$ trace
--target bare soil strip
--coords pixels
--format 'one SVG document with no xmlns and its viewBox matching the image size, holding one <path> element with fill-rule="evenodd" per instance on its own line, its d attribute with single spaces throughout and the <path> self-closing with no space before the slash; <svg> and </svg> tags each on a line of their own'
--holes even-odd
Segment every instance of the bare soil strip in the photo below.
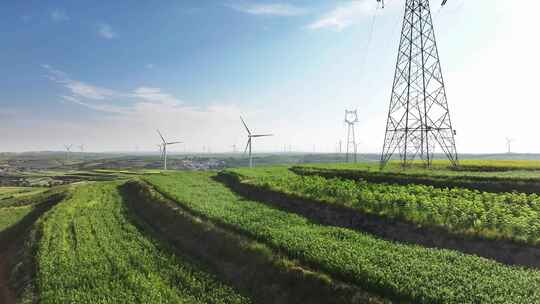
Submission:
<svg viewBox="0 0 540 304">
<path fill-rule="evenodd" d="M 16 296 L 13 290 L 9 286 L 9 273 L 10 273 L 8 265 L 8 257 L 12 251 L 11 248 L 6 248 L 2 246 L 2 251 L 0 254 L 0 303 L 11 304 L 16 304 Z"/>
<path fill-rule="evenodd" d="M 251 200 L 255 200 L 285 211 L 299 214 L 318 224 L 347 228 L 371 234 L 383 239 L 403 243 L 415 244 L 430 248 L 450 249 L 491 259 L 505 264 L 529 267 L 540 268 L 540 248 L 516 243 L 504 240 L 488 240 L 477 238 L 458 236 L 441 229 L 421 227 L 407 222 L 389 219 L 374 215 L 364 214 L 357 210 L 351 208 L 309 200 L 275 191 L 263 189 L 240 181 L 235 177 L 222 172 L 217 179 L 239 195 Z"/>
</svg>

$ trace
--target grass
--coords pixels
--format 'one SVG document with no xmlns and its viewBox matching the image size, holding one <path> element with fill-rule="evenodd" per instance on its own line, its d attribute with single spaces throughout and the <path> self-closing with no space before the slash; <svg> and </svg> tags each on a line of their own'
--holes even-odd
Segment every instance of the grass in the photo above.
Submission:
<svg viewBox="0 0 540 304">
<path fill-rule="evenodd" d="M 183 256 L 177 256 L 161 243 L 147 236 L 132 224 L 132 216 L 125 207 L 118 189 L 118 182 L 85 184 L 73 188 L 71 198 L 60 203 L 40 219 L 36 227 L 37 242 L 36 246 L 37 292 L 40 303 L 250 303 L 247 299 L 219 281 L 202 267 Z"/>
<path fill-rule="evenodd" d="M 300 216 L 272 208 L 259 202 L 246 200 L 236 195 L 223 185 L 212 178 L 216 173 L 175 173 L 145 177 L 157 189 L 193 212 L 251 237 L 273 248 L 333 276 L 394 299 L 423 303 L 531 303 L 540 301 L 540 292 L 537 288 L 540 284 L 540 272 L 523 268 L 506 266 L 489 260 L 448 250 L 427 249 L 418 246 L 399 244 L 378 239 L 370 235 L 346 229 L 315 224 Z"/>
<path fill-rule="evenodd" d="M 137 180 L 126 183 L 121 189 L 130 209 L 151 226 L 158 236 L 165 239 L 180 252 L 185 252 L 211 268 L 214 273 L 238 289 L 246 292 L 254 302 L 262 304 L 284 303 L 343 304 L 387 303 L 387 301 L 355 286 L 338 281 L 294 261 L 262 244 L 247 237 L 216 225 L 211 221 L 192 215 L 189 211 L 179 208 L 178 204 L 166 198 L 147 183 Z"/>
<path fill-rule="evenodd" d="M 459 166 L 456 170 L 464 171 L 462 170 L 489 171 L 517 171 L 522 170 L 531 171 L 540 170 L 540 161 L 536 160 L 461 160 Z M 433 167 L 439 169 L 448 169 L 450 166 L 450 162 L 445 160 L 434 160 L 433 163 Z"/>
<path fill-rule="evenodd" d="M 419 162 L 414 163 L 410 168 L 403 169 L 399 162 L 390 162 L 384 169 L 380 170 L 379 164 L 375 162 L 365 163 L 343 163 L 315 164 L 297 165 L 296 167 L 305 168 L 354 171 L 365 171 L 385 173 L 398 173 L 408 175 L 443 176 L 458 177 L 505 178 L 530 179 L 540 179 L 540 161 L 507 161 L 477 160 L 462 160 L 458 169 L 451 168 L 448 161 L 436 161 L 433 161 L 432 168 L 428 169 L 424 168 Z"/>
<path fill-rule="evenodd" d="M 48 188 L 34 187 L 0 187 L 0 200 L 3 200 L 13 198 L 18 198 L 25 195 L 31 195 L 39 193 L 44 191 Z"/>
<path fill-rule="evenodd" d="M 540 244 L 540 195 L 519 193 L 492 193 L 460 188 L 448 189 L 422 185 L 400 185 L 373 183 L 336 178 L 329 179 L 317 176 L 300 176 L 282 168 L 258 168 L 256 169 L 229 169 L 229 174 L 238 175 L 241 180 L 254 186 L 294 195 L 324 203 L 336 204 L 358 210 L 365 213 L 403 220 L 427 227 L 438 227 L 459 235 L 471 235 L 491 239 L 506 239 L 535 245 Z"/>
<path fill-rule="evenodd" d="M 339 164 L 314 164 L 293 166 L 291 169 L 295 172 L 302 175 L 318 175 L 328 177 L 336 177 L 382 183 L 410 184 L 412 183 L 429 185 L 439 187 L 460 187 L 493 192 L 510 192 L 515 190 L 520 192 L 533 193 L 540 192 L 540 170 L 535 169 L 538 162 L 526 161 L 485 161 L 462 161 L 463 165 L 457 170 L 448 167 L 446 162 L 436 161 L 431 169 L 426 169 L 416 164 L 406 169 L 402 169 L 399 163 L 391 162 L 381 171 L 377 163 Z M 512 169 L 506 169 L 513 164 Z"/>
<path fill-rule="evenodd" d="M 22 192 L 20 194 L 10 195 L 0 200 L 0 208 L 13 207 L 19 207 L 24 206 L 35 205 L 41 203 L 49 198 L 48 197 L 61 195 L 68 188 L 65 186 L 59 186 L 51 188 L 24 188 L 27 189 L 38 189 L 34 191 Z"/>
<path fill-rule="evenodd" d="M 0 232 L 1 232 L 10 227 L 18 222 L 27 215 L 33 210 L 33 206 L 25 206 L 21 207 L 14 207 L 0 208 Z"/>
</svg>

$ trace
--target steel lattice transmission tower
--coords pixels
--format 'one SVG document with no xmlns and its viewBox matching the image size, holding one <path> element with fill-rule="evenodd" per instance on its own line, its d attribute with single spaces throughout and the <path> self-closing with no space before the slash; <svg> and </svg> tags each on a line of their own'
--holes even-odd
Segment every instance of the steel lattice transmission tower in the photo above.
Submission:
<svg viewBox="0 0 540 304">
<path fill-rule="evenodd" d="M 431 165 L 435 148 L 439 146 L 454 166 L 458 164 L 458 157 L 454 138 L 456 134 L 451 123 L 445 87 L 443 79 L 429 4 L 429 0 L 406 0 L 403 24 L 387 122 L 383 150 L 381 156 L 381 167 L 385 166 L 394 153 L 398 152 L 403 166 L 407 166 L 417 157 L 423 160 L 427 167 Z"/>
<path fill-rule="evenodd" d="M 346 151 L 346 162 L 349 162 L 350 156 L 350 150 L 349 150 L 351 145 L 353 146 L 354 156 L 354 162 L 357 162 L 357 149 L 355 131 L 355 125 L 358 121 L 358 115 L 357 110 L 345 110 L 345 117 L 344 122 L 347 124 L 348 128 L 347 132 Z"/>
</svg>

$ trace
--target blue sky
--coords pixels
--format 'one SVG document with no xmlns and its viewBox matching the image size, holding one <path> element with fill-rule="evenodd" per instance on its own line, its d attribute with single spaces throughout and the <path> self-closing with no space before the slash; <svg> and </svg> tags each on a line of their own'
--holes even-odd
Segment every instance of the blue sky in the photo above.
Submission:
<svg viewBox="0 0 540 304">
<path fill-rule="evenodd" d="M 376 0 L 340 1 L 177 1 L 1 1 L 0 10 L 3 42 L 0 60 L 4 77 L 0 84 L 0 133 L 3 151 L 60 150 L 65 143 L 84 144 L 92 151 L 153 150 L 158 140 L 155 129 L 160 128 L 167 137 L 186 141 L 177 151 L 200 151 L 207 145 L 214 151 L 229 151 L 232 144 L 243 145 L 245 135 L 238 117 L 241 113 L 255 131 L 276 133 L 275 137 L 262 140 L 253 146 L 260 151 L 280 151 L 285 144 L 297 150 L 333 152 L 338 141 L 344 137 L 343 113 L 345 108 L 358 108 L 360 115 L 358 132 L 362 152 L 378 152 L 382 142 L 398 43 L 404 0 L 388 0 L 385 10 L 377 9 Z M 459 130 L 458 149 L 463 152 L 504 152 L 504 137 L 516 137 L 515 149 L 524 152 L 540 152 L 540 144 L 532 140 L 538 106 L 534 79 L 539 68 L 537 32 L 539 25 L 534 13 L 540 6 L 534 3 L 517 6 L 509 0 L 451 0 L 440 10 L 438 0 L 431 3 L 454 126 Z M 491 125 L 495 129 L 489 133 L 481 125 Z"/>
</svg>

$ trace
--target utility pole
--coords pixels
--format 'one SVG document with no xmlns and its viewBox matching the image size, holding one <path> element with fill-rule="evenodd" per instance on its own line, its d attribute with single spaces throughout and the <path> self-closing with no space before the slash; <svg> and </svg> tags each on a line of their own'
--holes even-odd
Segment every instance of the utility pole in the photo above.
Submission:
<svg viewBox="0 0 540 304">
<path fill-rule="evenodd" d="M 358 121 L 358 117 L 357 110 L 345 110 L 345 118 L 344 120 L 348 127 L 347 131 L 346 154 L 346 162 L 349 162 L 350 156 L 350 152 L 354 153 L 354 162 L 357 162 L 357 151 L 355 131 L 355 125 Z M 350 151 L 351 144 L 353 149 Z"/>
</svg>

